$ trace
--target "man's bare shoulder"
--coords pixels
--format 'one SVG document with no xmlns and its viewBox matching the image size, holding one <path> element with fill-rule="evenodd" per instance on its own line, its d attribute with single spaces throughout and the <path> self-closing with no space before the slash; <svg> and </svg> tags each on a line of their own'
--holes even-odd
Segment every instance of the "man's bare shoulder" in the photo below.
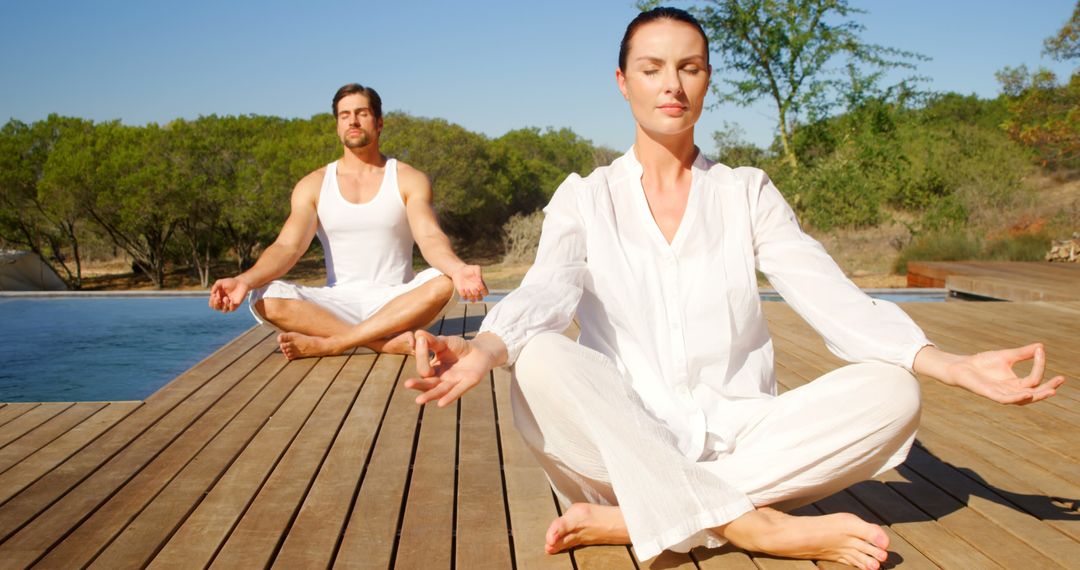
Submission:
<svg viewBox="0 0 1080 570">
<path fill-rule="evenodd" d="M 405 163 L 398 161 L 397 173 L 399 189 L 403 197 L 407 202 L 411 197 L 416 196 L 427 197 L 430 201 L 431 191 L 431 186 L 430 181 L 425 173 Z"/>
<path fill-rule="evenodd" d="M 319 194 L 328 168 L 324 166 L 304 176 L 295 186 L 293 192 L 294 197 L 300 197 L 312 200 L 317 200 Z"/>
<path fill-rule="evenodd" d="M 430 181 L 427 175 L 418 169 L 404 162 L 398 161 L 397 171 L 399 183 L 405 186 L 430 186 Z"/>
</svg>

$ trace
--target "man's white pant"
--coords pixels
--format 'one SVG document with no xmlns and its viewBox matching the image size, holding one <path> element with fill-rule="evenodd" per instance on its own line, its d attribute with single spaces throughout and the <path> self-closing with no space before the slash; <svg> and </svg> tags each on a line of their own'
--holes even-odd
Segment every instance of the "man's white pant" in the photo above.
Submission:
<svg viewBox="0 0 1080 570">
<path fill-rule="evenodd" d="M 552 486 L 564 505 L 577 502 L 620 506 L 637 555 L 644 561 L 666 549 L 684 551 L 696 546 L 718 547 L 725 541 L 708 529 L 723 525 L 755 507 L 768 505 L 785 511 L 815 501 L 900 464 L 913 443 L 919 415 L 919 387 L 916 379 L 902 367 L 870 362 L 847 366 L 774 398 L 747 401 L 726 427 L 734 436 L 723 453 L 709 452 L 695 462 L 679 452 L 674 434 L 649 414 L 629 383 L 607 357 L 559 334 L 542 334 L 529 341 L 516 362 L 511 392 L 515 424 L 547 474 Z"/>
</svg>

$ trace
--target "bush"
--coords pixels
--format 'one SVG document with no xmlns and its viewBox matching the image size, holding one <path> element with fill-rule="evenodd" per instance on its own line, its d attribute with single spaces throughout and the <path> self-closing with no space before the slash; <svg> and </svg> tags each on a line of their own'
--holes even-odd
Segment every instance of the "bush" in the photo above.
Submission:
<svg viewBox="0 0 1080 570">
<path fill-rule="evenodd" d="M 980 240 L 966 231 L 938 231 L 923 234 L 914 238 L 908 246 L 903 249 L 894 264 L 894 274 L 906 275 L 908 261 L 956 261 L 980 258 L 981 248 Z"/>
<path fill-rule="evenodd" d="M 985 249 L 985 257 L 994 260 L 1017 261 L 1043 261 L 1052 244 L 1052 238 L 1048 235 L 1040 233 L 1036 234 L 1024 234 L 1002 238 L 989 242 Z"/>
<path fill-rule="evenodd" d="M 936 231 L 920 235 L 902 250 L 894 265 L 894 272 L 898 274 L 906 274 L 908 261 L 953 261 L 976 260 L 1017 261 L 1042 261 L 1050 248 L 1052 240 L 1049 235 L 1041 232 L 1004 236 L 984 243 L 969 232 L 955 230 L 951 231 Z"/>
<path fill-rule="evenodd" d="M 537 210 L 528 214 L 514 214 L 503 226 L 505 253 L 503 263 L 533 263 L 536 254 L 544 217 L 542 210 Z"/>
</svg>

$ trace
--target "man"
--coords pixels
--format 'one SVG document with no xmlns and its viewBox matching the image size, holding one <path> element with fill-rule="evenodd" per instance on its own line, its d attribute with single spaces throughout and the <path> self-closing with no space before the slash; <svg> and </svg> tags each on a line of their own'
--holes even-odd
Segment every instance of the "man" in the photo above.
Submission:
<svg viewBox="0 0 1080 570">
<path fill-rule="evenodd" d="M 226 313 L 235 310 L 250 292 L 250 308 L 259 322 L 268 322 L 283 331 L 277 338 L 283 353 L 288 359 L 337 354 L 362 345 L 377 351 L 406 354 L 413 352 L 413 330 L 427 325 L 443 312 L 456 292 L 464 299 L 475 302 L 488 293 L 479 266 L 466 264 L 454 254 L 448 238 L 439 226 L 432 205 L 432 190 L 428 178 L 420 171 L 381 154 L 378 141 L 383 127 L 381 99 L 375 90 L 354 83 L 340 87 L 331 106 L 336 117 L 338 135 L 344 147 L 342 158 L 303 177 L 291 195 L 291 212 L 274 243 L 265 250 L 251 269 L 237 276 L 216 281 L 210 292 L 209 307 Z M 301 258 L 317 233 L 324 248 L 327 274 L 327 287 L 306 287 L 278 280 Z M 414 276 L 412 268 L 413 240 L 432 267 Z"/>
</svg>

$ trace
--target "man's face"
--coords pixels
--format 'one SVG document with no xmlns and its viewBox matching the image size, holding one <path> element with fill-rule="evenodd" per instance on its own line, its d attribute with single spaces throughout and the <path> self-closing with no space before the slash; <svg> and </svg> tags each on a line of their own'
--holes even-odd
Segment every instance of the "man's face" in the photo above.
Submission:
<svg viewBox="0 0 1080 570">
<path fill-rule="evenodd" d="M 361 148 L 377 140 L 382 128 L 382 118 L 376 119 L 369 104 L 368 97 L 360 93 L 354 93 L 344 97 L 337 103 L 337 132 L 342 143 L 347 148 Z"/>
</svg>

